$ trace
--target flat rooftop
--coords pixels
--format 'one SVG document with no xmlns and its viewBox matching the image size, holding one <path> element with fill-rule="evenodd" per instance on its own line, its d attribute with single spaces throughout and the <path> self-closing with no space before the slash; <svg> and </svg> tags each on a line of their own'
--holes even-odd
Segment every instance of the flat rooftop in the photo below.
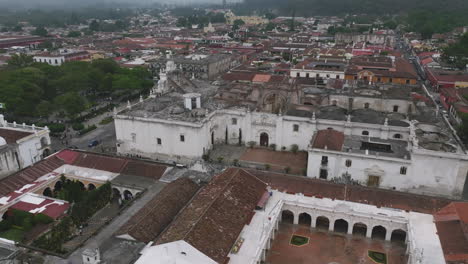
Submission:
<svg viewBox="0 0 468 264">
<path fill-rule="evenodd" d="M 410 152 L 407 150 L 408 144 L 406 141 L 396 140 L 383 140 L 379 138 L 364 136 L 345 136 L 342 152 L 362 154 L 366 154 L 366 150 L 368 150 L 368 154 L 372 155 L 404 159 L 410 159 Z"/>
</svg>

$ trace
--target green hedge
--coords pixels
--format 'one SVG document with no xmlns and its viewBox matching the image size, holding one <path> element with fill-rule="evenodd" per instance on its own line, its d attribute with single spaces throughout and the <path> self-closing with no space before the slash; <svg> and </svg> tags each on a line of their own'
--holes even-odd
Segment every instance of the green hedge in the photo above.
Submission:
<svg viewBox="0 0 468 264">
<path fill-rule="evenodd" d="M 53 124 L 48 124 L 48 126 L 51 132 L 54 133 L 60 133 L 65 131 L 65 126 L 64 124 L 60 124 L 52 123 Z"/>
<path fill-rule="evenodd" d="M 84 129 L 86 127 L 81 123 L 76 123 L 72 124 L 72 126 L 73 130 L 78 131 L 80 131 Z"/>
<path fill-rule="evenodd" d="M 79 132 L 79 135 L 83 135 L 92 131 L 96 129 L 98 127 L 95 125 L 91 125 L 93 126 L 90 126 L 84 129 Z"/>
</svg>

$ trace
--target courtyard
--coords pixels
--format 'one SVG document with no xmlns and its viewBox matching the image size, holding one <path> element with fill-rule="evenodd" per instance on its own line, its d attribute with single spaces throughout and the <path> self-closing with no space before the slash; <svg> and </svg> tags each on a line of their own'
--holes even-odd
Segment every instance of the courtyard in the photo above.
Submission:
<svg viewBox="0 0 468 264">
<path fill-rule="evenodd" d="M 281 223 L 277 233 L 272 243 L 271 249 L 267 251 L 265 264 L 282 264 L 286 263 L 303 264 L 326 264 L 330 263 L 339 264 L 373 264 L 377 263 L 368 256 L 369 251 L 384 253 L 386 256 L 386 263 L 397 264 L 402 264 L 407 262 L 407 256 L 405 255 L 406 247 L 403 243 L 390 242 L 377 239 L 371 239 L 356 235 L 347 235 L 339 233 L 323 231 L 319 231 L 303 225 L 295 225 L 287 223 Z M 291 241 L 292 236 L 299 236 L 308 238 L 308 242 L 301 245 L 294 245 Z"/>
<path fill-rule="evenodd" d="M 210 157 L 213 162 L 217 162 L 221 156 L 224 163 L 231 165 L 235 162 L 242 167 L 248 167 L 277 172 L 301 175 L 305 175 L 307 164 L 307 152 L 297 151 L 299 152 L 294 153 L 290 151 L 273 150 L 269 148 L 256 147 L 252 148 L 241 146 L 220 144 L 215 146 L 210 152 Z"/>
</svg>

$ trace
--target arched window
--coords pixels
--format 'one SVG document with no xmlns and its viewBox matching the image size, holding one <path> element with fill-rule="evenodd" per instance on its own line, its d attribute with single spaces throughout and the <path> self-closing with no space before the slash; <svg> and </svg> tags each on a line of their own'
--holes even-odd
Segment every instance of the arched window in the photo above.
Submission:
<svg viewBox="0 0 468 264">
<path fill-rule="evenodd" d="M 368 136 L 369 134 L 369 132 L 367 131 L 362 131 L 362 135 L 364 136 Z"/>
<path fill-rule="evenodd" d="M 402 175 L 406 175 L 407 171 L 407 167 L 402 166 L 400 169 L 400 174 Z"/>
<path fill-rule="evenodd" d="M 394 105 L 393 108 L 393 112 L 398 112 L 399 108 L 399 106 L 398 105 Z"/>
<path fill-rule="evenodd" d="M 348 159 L 345 161 L 345 166 L 347 167 L 351 167 L 352 163 L 352 161 Z"/>
<path fill-rule="evenodd" d="M 336 106 L 337 104 L 337 100 L 333 100 L 332 103 L 333 106 Z"/>
<path fill-rule="evenodd" d="M 369 103 L 365 103 L 364 106 L 365 109 L 367 109 L 371 106 L 370 105 Z"/>
</svg>

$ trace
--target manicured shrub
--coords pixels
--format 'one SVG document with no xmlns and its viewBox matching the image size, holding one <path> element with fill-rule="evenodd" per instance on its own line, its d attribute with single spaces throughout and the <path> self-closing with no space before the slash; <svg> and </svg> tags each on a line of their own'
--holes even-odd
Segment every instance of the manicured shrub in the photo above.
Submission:
<svg viewBox="0 0 468 264">
<path fill-rule="evenodd" d="M 78 131 L 80 131 L 84 129 L 86 127 L 81 123 L 76 123 L 72 124 L 72 126 L 73 130 Z"/>
</svg>

